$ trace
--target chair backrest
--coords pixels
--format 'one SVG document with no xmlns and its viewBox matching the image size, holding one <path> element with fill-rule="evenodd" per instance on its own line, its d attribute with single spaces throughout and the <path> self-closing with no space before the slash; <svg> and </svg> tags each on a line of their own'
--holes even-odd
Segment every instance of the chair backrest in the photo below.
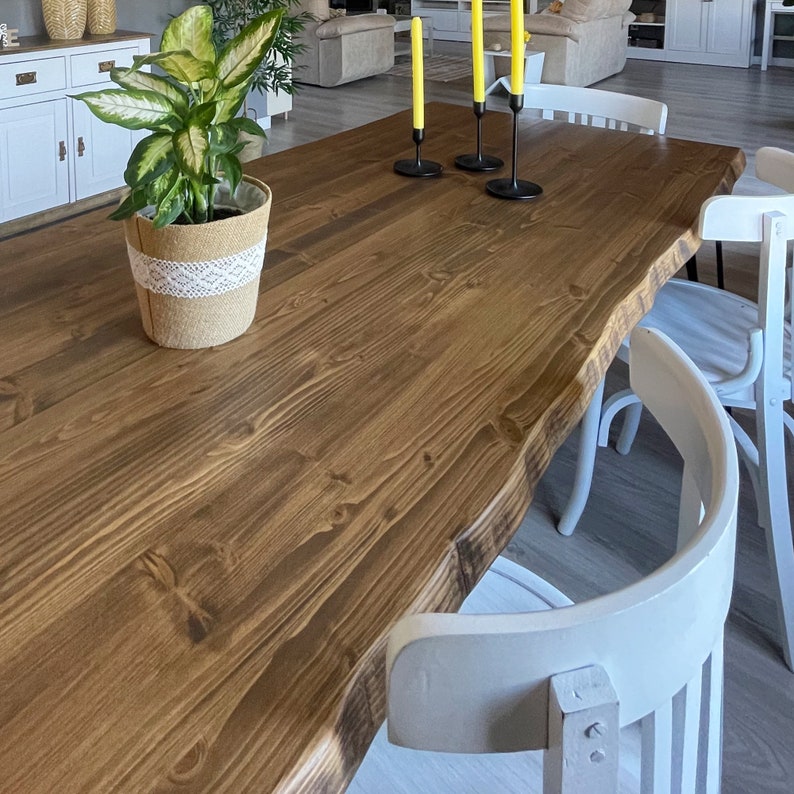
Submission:
<svg viewBox="0 0 794 794">
<path fill-rule="evenodd" d="M 792 384 L 784 379 L 784 372 L 792 372 L 792 345 L 786 345 L 784 335 L 784 322 L 794 323 L 794 301 L 788 302 L 788 318 L 786 314 L 787 249 L 789 240 L 794 239 L 794 195 L 778 195 L 769 196 L 717 196 L 706 201 L 701 210 L 698 235 L 705 240 L 723 240 L 761 243 L 759 262 L 758 301 L 759 326 L 763 333 L 761 357 L 756 382 L 756 400 L 763 394 L 770 398 L 792 399 Z M 760 178 L 785 189 L 794 187 L 794 153 L 768 147 L 757 152 L 757 171 Z M 751 359 L 756 355 L 751 345 Z M 754 369 L 749 361 L 747 369 Z"/>
<path fill-rule="evenodd" d="M 775 147 L 764 147 L 757 150 L 755 168 L 757 177 L 761 180 L 776 186 L 789 193 L 794 194 L 794 153 Z"/>
<path fill-rule="evenodd" d="M 676 346 L 656 330 L 637 328 L 631 338 L 631 386 L 662 424 L 684 459 L 682 500 L 679 514 L 681 549 L 657 571 L 622 590 L 568 607 L 521 614 L 493 615 L 451 614 L 418 614 L 401 619 L 391 634 L 387 653 L 389 738 L 393 743 L 413 748 L 457 752 L 497 752 L 549 748 L 550 690 L 555 680 L 584 668 L 603 669 L 616 694 L 621 727 L 654 713 L 692 680 L 700 681 L 701 667 L 720 646 L 732 588 L 738 475 L 736 452 L 726 414 L 700 373 Z"/>
<path fill-rule="evenodd" d="M 547 84 L 525 85 L 524 108 L 541 110 L 543 119 L 561 118 L 569 122 L 604 128 L 639 131 L 648 134 L 665 134 L 668 111 L 666 104 L 654 100 L 604 90 Z"/>
</svg>

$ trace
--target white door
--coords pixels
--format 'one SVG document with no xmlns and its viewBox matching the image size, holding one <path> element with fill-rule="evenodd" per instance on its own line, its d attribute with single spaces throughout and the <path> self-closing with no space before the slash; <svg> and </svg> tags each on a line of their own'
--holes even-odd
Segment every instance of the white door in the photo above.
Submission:
<svg viewBox="0 0 794 794">
<path fill-rule="evenodd" d="M 709 8 L 715 3 L 702 0 L 668 0 L 665 32 L 667 49 L 676 51 L 703 52 L 707 51 L 707 30 L 709 14 Z"/>
<path fill-rule="evenodd" d="M 72 107 L 74 117 L 72 151 L 71 155 L 74 164 L 75 198 L 80 199 L 120 187 L 124 184 L 123 175 L 131 152 L 137 142 L 143 135 L 136 131 L 131 131 L 102 121 L 92 114 L 84 103 L 75 101 Z"/>
<path fill-rule="evenodd" d="M 0 221 L 7 221 L 69 202 L 69 149 L 66 98 L 3 109 L 0 115 Z"/>
</svg>

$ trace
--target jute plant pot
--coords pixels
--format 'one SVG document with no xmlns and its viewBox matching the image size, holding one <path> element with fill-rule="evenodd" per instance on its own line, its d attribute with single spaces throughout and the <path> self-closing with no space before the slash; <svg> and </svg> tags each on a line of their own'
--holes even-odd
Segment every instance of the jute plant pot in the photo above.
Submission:
<svg viewBox="0 0 794 794">
<path fill-rule="evenodd" d="M 124 220 L 125 233 L 144 329 L 148 337 L 161 346 L 173 348 L 192 349 L 222 344 L 240 335 L 250 326 L 255 314 L 271 204 L 271 192 L 264 183 L 246 176 L 233 200 L 223 188 L 219 188 L 216 206 L 236 206 L 246 211 L 241 215 L 198 225 L 170 225 L 157 230 L 143 213 Z"/>
</svg>

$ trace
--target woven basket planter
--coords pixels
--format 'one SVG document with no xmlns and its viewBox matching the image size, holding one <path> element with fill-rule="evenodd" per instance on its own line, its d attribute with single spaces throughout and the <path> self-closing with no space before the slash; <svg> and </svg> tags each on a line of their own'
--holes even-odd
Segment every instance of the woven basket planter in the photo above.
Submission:
<svg viewBox="0 0 794 794">
<path fill-rule="evenodd" d="M 87 24 L 89 33 L 94 34 L 110 34 L 116 31 L 117 21 L 116 0 L 87 0 Z"/>
<path fill-rule="evenodd" d="M 222 344 L 240 335 L 250 326 L 255 314 L 271 204 L 271 192 L 265 184 L 246 175 L 233 200 L 220 187 L 215 206 L 237 206 L 246 214 L 197 225 L 170 225 L 157 230 L 148 218 L 140 214 L 124 220 L 125 235 L 144 329 L 148 337 L 163 347 L 193 349 Z"/>
<path fill-rule="evenodd" d="M 60 40 L 81 39 L 86 29 L 87 13 L 87 0 L 42 0 L 42 9 L 45 26 L 50 39 Z"/>
</svg>

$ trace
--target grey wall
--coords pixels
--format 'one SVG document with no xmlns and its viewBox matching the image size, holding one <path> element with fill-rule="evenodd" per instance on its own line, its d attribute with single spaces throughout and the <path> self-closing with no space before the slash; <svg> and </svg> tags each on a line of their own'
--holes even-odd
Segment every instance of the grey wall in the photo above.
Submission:
<svg viewBox="0 0 794 794">
<path fill-rule="evenodd" d="M 158 34 L 153 43 L 153 50 L 159 45 L 159 36 L 172 15 L 177 15 L 196 2 L 189 0 L 117 0 L 117 10 L 118 28 Z M 0 22 L 6 22 L 11 27 L 18 27 L 20 36 L 43 34 L 47 33 L 44 26 L 40 0 L 0 0 Z"/>
</svg>

